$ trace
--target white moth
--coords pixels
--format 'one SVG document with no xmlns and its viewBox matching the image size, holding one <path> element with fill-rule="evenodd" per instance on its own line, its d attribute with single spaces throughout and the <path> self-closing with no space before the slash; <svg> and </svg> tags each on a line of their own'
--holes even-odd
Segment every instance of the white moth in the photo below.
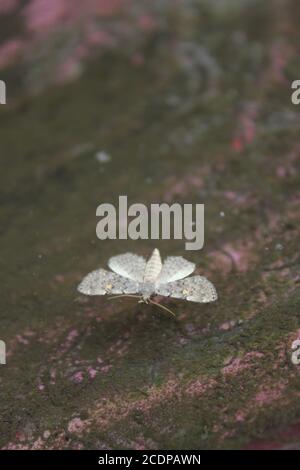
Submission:
<svg viewBox="0 0 300 470">
<path fill-rule="evenodd" d="M 217 293 L 213 284 L 204 277 L 197 275 L 191 277 L 187 277 L 195 270 L 195 264 L 186 260 L 182 257 L 169 257 L 162 263 L 160 254 L 158 249 L 155 249 L 147 262 L 144 257 L 130 253 L 114 256 L 109 259 L 108 264 L 111 271 L 100 269 L 90 272 L 82 281 L 78 287 L 78 291 L 86 295 L 95 295 L 118 294 L 118 296 L 126 296 L 139 298 L 139 302 L 152 303 L 169 311 L 167 308 L 151 300 L 151 296 L 158 295 L 202 303 L 212 302 L 217 300 Z"/>
</svg>

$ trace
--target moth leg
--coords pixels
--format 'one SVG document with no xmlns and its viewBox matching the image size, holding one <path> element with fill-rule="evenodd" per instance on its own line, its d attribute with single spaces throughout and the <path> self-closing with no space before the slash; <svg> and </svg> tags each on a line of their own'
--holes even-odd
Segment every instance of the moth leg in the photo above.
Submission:
<svg viewBox="0 0 300 470">
<path fill-rule="evenodd" d="M 117 295 L 109 297 L 108 296 L 108 300 L 113 300 L 115 299 L 127 297 L 128 298 L 135 298 L 140 299 L 140 297 L 136 295 L 124 294 L 119 294 L 121 295 Z"/>
<path fill-rule="evenodd" d="M 165 306 L 151 300 L 149 302 L 154 305 L 155 305 L 160 308 L 170 313 L 171 313 L 172 316 L 176 317 L 175 313 L 169 309 Z"/>
</svg>

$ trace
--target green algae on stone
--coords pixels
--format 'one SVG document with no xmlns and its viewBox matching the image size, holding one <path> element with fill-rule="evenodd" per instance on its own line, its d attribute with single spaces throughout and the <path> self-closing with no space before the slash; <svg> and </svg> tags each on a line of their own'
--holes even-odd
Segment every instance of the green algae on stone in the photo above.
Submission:
<svg viewBox="0 0 300 470">
<path fill-rule="evenodd" d="M 1 425 L 0 442 L 1 448 L 184 448 L 241 448 L 263 439 L 272 439 L 300 420 L 299 369 L 290 362 L 291 344 L 299 335 L 300 313 L 299 280 L 299 112 L 290 102 L 289 80 L 300 77 L 298 61 L 298 30 L 294 28 L 294 1 L 279 1 L 277 14 L 260 1 L 231 1 L 229 6 L 204 2 L 188 2 L 184 15 L 163 10 L 161 30 L 139 44 L 146 60 L 138 66 L 131 59 L 132 50 L 110 50 L 94 58 L 80 78 L 61 87 L 50 87 L 38 96 L 24 95 L 7 108 L 0 107 L 0 141 L 2 164 L 0 179 L 1 256 L 0 261 L 1 290 L 0 337 L 7 343 L 7 365 L 0 368 Z M 103 299 L 83 299 L 75 290 L 84 273 L 104 265 L 109 257 L 129 250 L 146 256 L 158 241 L 96 240 L 96 207 L 102 202 L 116 203 L 120 194 L 126 194 L 131 202 L 205 203 L 205 245 L 202 251 L 184 255 L 197 264 L 199 274 L 207 275 L 216 286 L 220 297 L 215 305 L 194 305 L 171 299 L 167 305 L 178 314 L 176 320 L 158 313 L 151 307 L 134 305 L 129 299 L 112 304 Z M 163 254 L 183 255 L 184 242 L 161 240 L 158 245 Z M 94 156 L 102 150 L 111 156 L 110 162 L 99 162 Z M 282 47 L 277 40 L 283 36 L 280 16 L 288 21 Z M 20 69 L 5 71 L 5 76 L 19 79 Z"/>
</svg>

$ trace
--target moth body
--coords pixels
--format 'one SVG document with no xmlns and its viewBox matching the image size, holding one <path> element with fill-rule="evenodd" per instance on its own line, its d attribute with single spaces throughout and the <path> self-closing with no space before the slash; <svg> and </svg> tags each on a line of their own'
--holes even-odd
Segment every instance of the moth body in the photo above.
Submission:
<svg viewBox="0 0 300 470">
<path fill-rule="evenodd" d="M 162 263 L 159 251 L 158 249 L 154 249 L 152 254 L 149 260 L 147 261 L 143 280 L 145 284 L 148 283 L 154 283 L 157 279 L 161 271 L 162 267 Z"/>
<path fill-rule="evenodd" d="M 140 303 L 149 303 L 150 298 L 155 295 L 155 285 L 154 283 L 144 282 L 140 284 L 139 292 L 138 292 L 141 296 Z"/>
</svg>

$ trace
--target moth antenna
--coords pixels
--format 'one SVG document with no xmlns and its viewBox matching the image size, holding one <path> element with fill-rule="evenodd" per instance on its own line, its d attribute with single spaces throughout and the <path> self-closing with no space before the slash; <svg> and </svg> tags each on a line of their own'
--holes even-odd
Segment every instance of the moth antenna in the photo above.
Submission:
<svg viewBox="0 0 300 470">
<path fill-rule="evenodd" d="M 128 298 L 135 298 L 139 299 L 140 297 L 135 295 L 123 294 L 119 295 L 113 296 L 112 297 L 108 297 L 108 300 L 113 300 L 115 299 L 127 297 Z"/>
<path fill-rule="evenodd" d="M 155 305 L 160 308 L 170 313 L 175 317 L 176 317 L 175 313 L 171 310 L 169 309 L 165 306 L 151 300 L 150 299 L 150 303 Z"/>
</svg>

